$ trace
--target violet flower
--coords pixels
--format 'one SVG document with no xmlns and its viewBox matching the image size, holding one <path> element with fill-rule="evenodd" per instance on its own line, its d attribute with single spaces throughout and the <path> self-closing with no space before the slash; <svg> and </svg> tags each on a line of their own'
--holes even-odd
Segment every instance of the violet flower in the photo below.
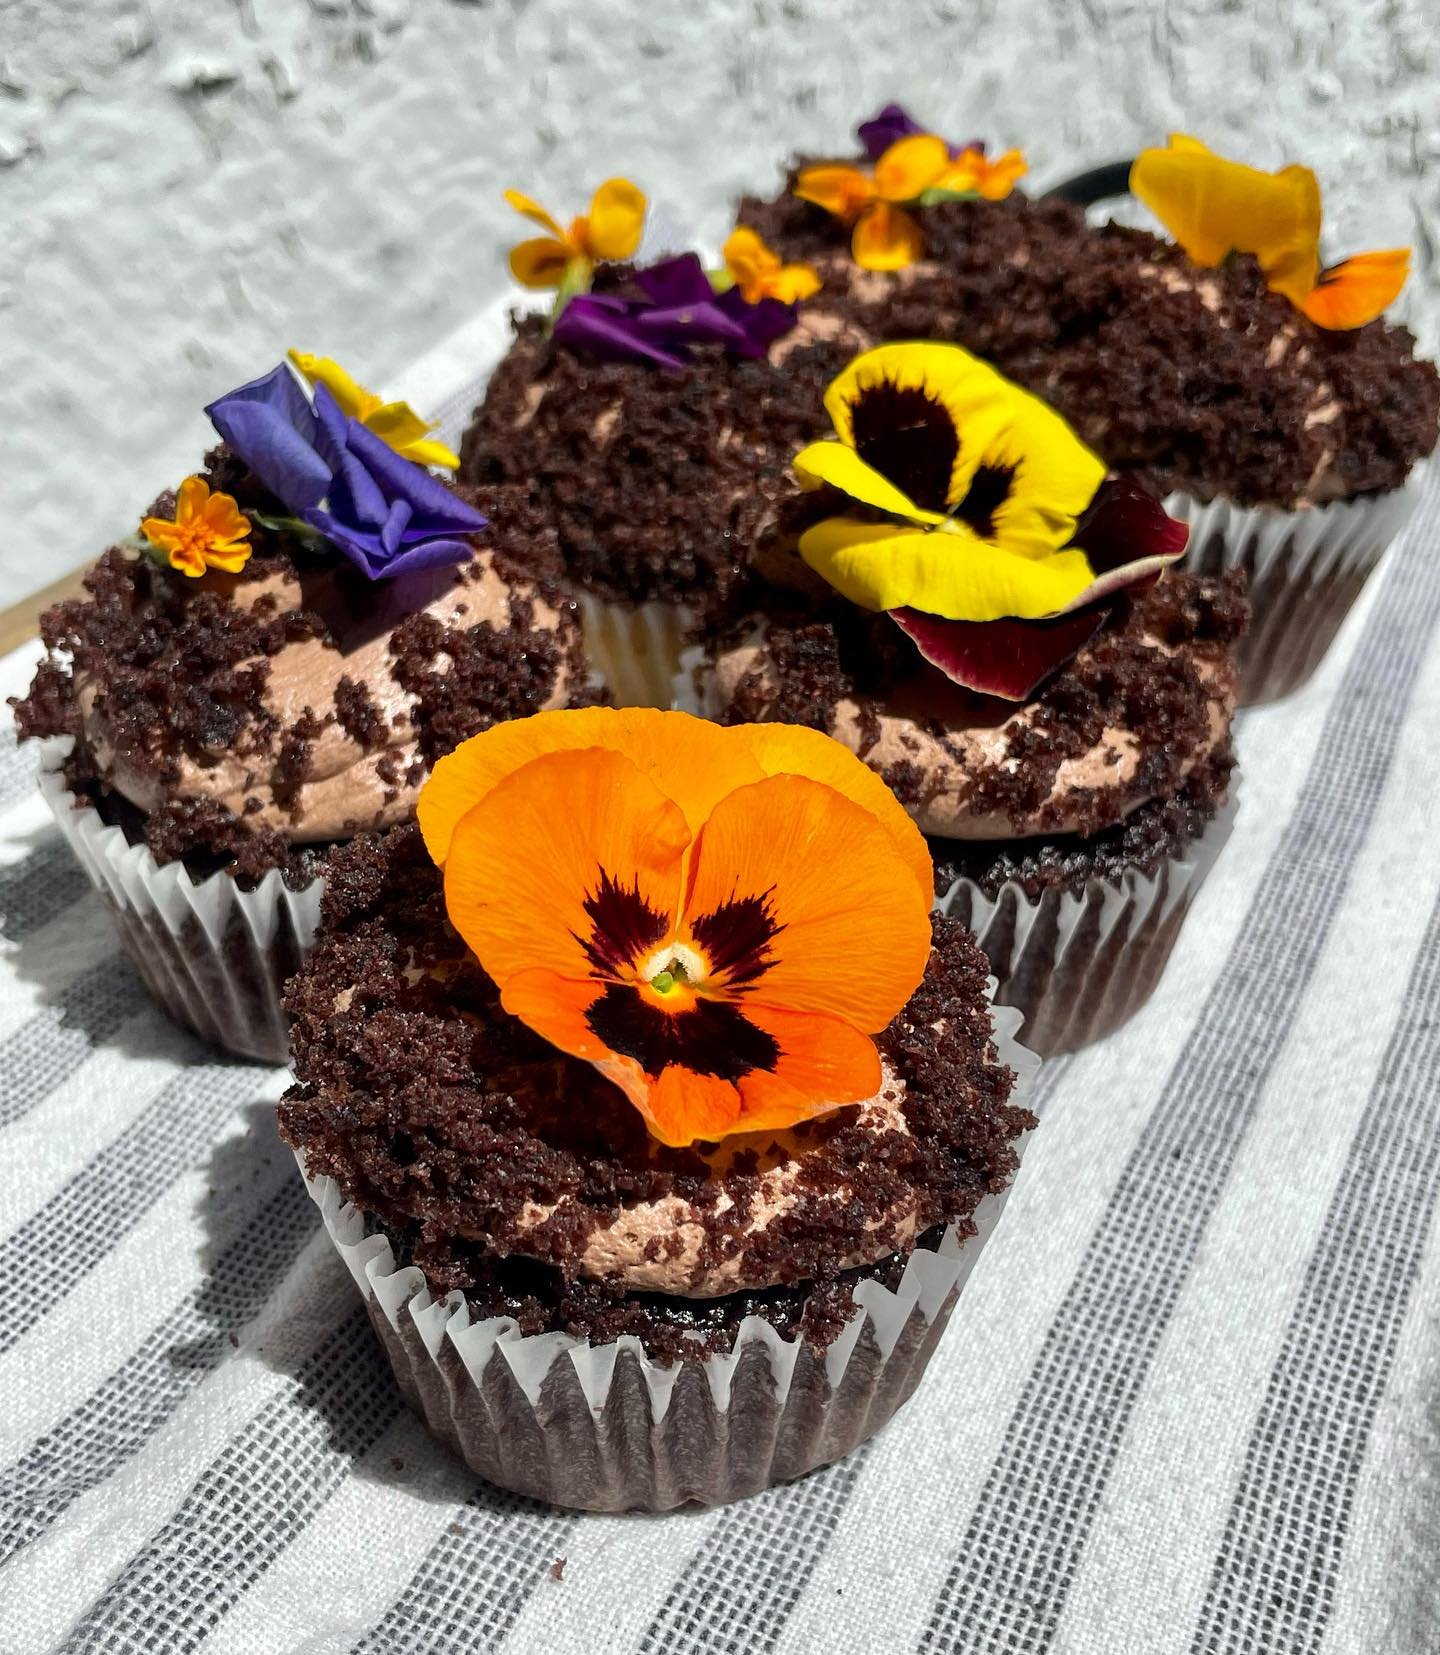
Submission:
<svg viewBox="0 0 1440 1655">
<path fill-rule="evenodd" d="M 343 412 L 323 384 L 315 386 L 313 405 L 288 367 L 283 363 L 272 372 L 234 390 L 208 406 L 206 411 L 225 442 L 290 512 L 329 540 L 372 581 L 466 561 L 475 551 L 468 537 L 487 526 L 485 518 L 421 467 L 401 457 L 379 437 Z"/>
<path fill-rule="evenodd" d="M 639 297 L 592 293 L 576 295 L 567 302 L 554 323 L 553 338 L 571 350 L 606 361 L 638 361 L 680 370 L 687 364 L 690 346 L 719 345 L 729 355 L 762 358 L 771 343 L 796 325 L 796 306 L 768 298 L 751 305 L 735 287 L 716 295 L 697 255 L 690 253 L 662 261 L 632 274 Z"/>
</svg>

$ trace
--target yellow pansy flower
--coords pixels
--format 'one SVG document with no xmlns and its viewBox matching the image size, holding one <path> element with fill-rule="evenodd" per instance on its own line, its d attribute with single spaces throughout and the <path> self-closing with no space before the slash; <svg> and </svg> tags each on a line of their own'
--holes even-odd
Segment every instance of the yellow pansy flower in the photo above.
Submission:
<svg viewBox="0 0 1440 1655">
<path fill-rule="evenodd" d="M 1233 251 L 1255 256 L 1270 288 L 1286 297 L 1317 325 L 1331 329 L 1355 329 L 1380 315 L 1399 293 L 1409 273 L 1409 249 L 1390 249 L 1356 255 L 1332 267 L 1322 268 L 1320 257 L 1321 195 L 1314 172 L 1296 164 L 1270 173 L 1218 156 L 1194 137 L 1172 133 L 1167 147 L 1142 150 L 1131 167 L 1130 188 L 1151 209 L 1195 264 L 1214 267 Z"/>
<path fill-rule="evenodd" d="M 738 225 L 725 242 L 722 253 L 725 268 L 747 303 L 756 303 L 767 297 L 789 304 L 808 298 L 821 288 L 821 278 L 811 266 L 801 263 L 785 264 L 754 230 Z"/>
<path fill-rule="evenodd" d="M 527 288 L 580 290 L 588 286 L 595 264 L 632 259 L 640 244 L 648 200 L 638 187 L 624 178 L 611 178 L 596 189 L 587 214 L 575 217 L 567 230 L 533 199 L 515 190 L 506 190 L 505 199 L 512 208 L 547 232 L 544 236 L 528 239 L 513 247 L 508 264 L 517 281 Z"/>
<path fill-rule="evenodd" d="M 151 517 L 142 520 L 141 531 L 152 546 L 165 554 L 170 567 L 194 579 L 202 576 L 211 568 L 238 574 L 251 556 L 252 547 L 245 543 L 251 532 L 251 525 L 231 494 L 211 491 L 205 479 L 192 474 L 179 486 L 174 520 Z"/>
<path fill-rule="evenodd" d="M 405 401 L 384 402 L 380 396 L 362 386 L 334 360 L 290 349 L 288 359 L 311 384 L 323 384 L 344 414 L 357 420 L 403 457 L 419 465 L 455 469 L 460 462 L 450 447 L 430 435 L 436 425 L 423 420 Z"/>
<path fill-rule="evenodd" d="M 1037 619 L 1059 613 L 1093 593 L 1097 575 L 1082 548 L 1071 544 L 1077 523 L 1105 477 L 1105 466 L 1054 410 L 957 345 L 888 344 L 858 356 L 829 387 L 824 401 L 838 438 L 811 443 L 793 462 L 802 487 L 831 486 L 867 510 L 868 515 L 830 517 L 805 530 L 798 545 L 803 560 L 850 600 L 873 611 L 913 608 L 946 619 L 986 622 L 1006 617 Z"/>
</svg>

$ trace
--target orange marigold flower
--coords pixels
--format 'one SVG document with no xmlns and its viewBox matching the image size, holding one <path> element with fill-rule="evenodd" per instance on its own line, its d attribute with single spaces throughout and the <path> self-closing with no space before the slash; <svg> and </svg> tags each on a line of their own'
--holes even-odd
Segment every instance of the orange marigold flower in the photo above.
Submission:
<svg viewBox="0 0 1440 1655">
<path fill-rule="evenodd" d="M 820 277 L 811 266 L 801 263 L 785 264 L 754 230 L 738 225 L 726 240 L 722 252 L 725 267 L 746 302 L 754 304 L 768 297 L 791 304 L 810 297 L 822 286 Z"/>
<path fill-rule="evenodd" d="M 455 928 L 499 987 L 503 1006 L 556 1046 L 590 1062 L 625 1091 L 660 1142 L 676 1147 L 752 1130 L 779 1130 L 878 1092 L 882 1070 L 872 1037 L 897 1015 L 922 977 L 930 945 L 931 864 L 919 831 L 878 777 L 837 742 L 808 729 L 777 725 L 722 728 L 678 712 L 602 709 L 548 712 L 491 728 L 440 760 L 419 798 L 418 817 L 428 850 L 443 870 L 447 910 Z"/>
<path fill-rule="evenodd" d="M 210 567 L 229 573 L 239 573 L 250 557 L 252 548 L 246 543 L 252 527 L 232 496 L 223 492 L 212 492 L 203 478 L 193 475 L 185 479 L 177 493 L 176 512 L 173 521 L 149 516 L 142 521 L 141 531 L 153 547 L 166 554 L 169 566 L 191 577 L 202 577 Z"/>
<path fill-rule="evenodd" d="M 801 169 L 793 194 L 816 204 L 852 226 L 852 254 L 858 264 L 869 270 L 895 270 L 908 266 L 924 254 L 923 237 L 917 221 L 899 204 L 913 202 L 939 184 L 951 165 L 948 147 L 940 137 L 925 132 L 900 138 L 883 152 L 870 172 L 849 164 L 825 164 Z"/>
</svg>

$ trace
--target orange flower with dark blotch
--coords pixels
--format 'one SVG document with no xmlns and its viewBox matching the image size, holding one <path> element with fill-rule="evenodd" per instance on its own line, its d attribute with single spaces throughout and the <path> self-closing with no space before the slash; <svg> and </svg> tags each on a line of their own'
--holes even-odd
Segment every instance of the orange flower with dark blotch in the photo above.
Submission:
<svg viewBox="0 0 1440 1655">
<path fill-rule="evenodd" d="M 418 820 L 430 854 L 442 868 L 447 911 L 457 931 L 499 987 L 504 1008 L 562 1050 L 589 1061 L 624 1090 L 659 1141 L 674 1147 L 754 1130 L 778 1130 L 879 1092 L 882 1071 L 873 1038 L 901 1010 L 923 975 L 930 944 L 931 862 L 918 830 L 880 779 L 842 746 L 816 731 L 780 725 L 722 728 L 680 713 L 596 708 L 548 712 L 498 726 L 467 741 L 438 763 L 418 802 Z"/>
</svg>

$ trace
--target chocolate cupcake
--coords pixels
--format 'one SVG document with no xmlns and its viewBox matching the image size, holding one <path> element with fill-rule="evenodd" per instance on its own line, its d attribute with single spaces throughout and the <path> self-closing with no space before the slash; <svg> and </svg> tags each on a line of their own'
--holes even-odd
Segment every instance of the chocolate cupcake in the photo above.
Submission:
<svg viewBox="0 0 1440 1655">
<path fill-rule="evenodd" d="M 1271 700 L 1297 687 L 1314 669 L 1386 546 L 1407 520 L 1418 494 L 1410 472 L 1436 445 L 1440 390 L 1434 364 L 1416 359 L 1412 334 L 1379 318 L 1404 278 L 1408 254 L 1370 254 L 1321 268 L 1319 192 L 1313 174 L 1294 166 L 1272 176 L 1225 161 L 1184 138 L 1141 156 L 1134 170 L 1136 192 L 1156 209 L 1176 241 L 1113 224 L 1091 229 L 1078 205 L 905 184 L 916 196 L 889 208 L 910 226 L 878 269 L 856 221 L 864 207 L 854 179 L 873 192 L 896 134 L 918 129 L 895 110 L 868 151 L 872 163 L 800 163 L 779 198 L 741 203 L 740 219 L 787 258 L 803 260 L 823 279 L 821 306 L 875 342 L 921 338 L 958 342 L 1055 406 L 1115 472 L 1136 476 L 1193 527 L 1186 565 L 1201 574 L 1246 570 L 1256 622 L 1241 649 L 1244 701 Z"/>
<path fill-rule="evenodd" d="M 1014 1014 L 989 1011 L 985 958 L 957 921 L 929 914 L 929 864 L 918 834 L 875 776 L 835 744 L 809 730 L 718 728 L 676 714 L 597 711 L 545 714 L 480 735 L 438 766 L 414 826 L 357 840 L 333 858 L 320 942 L 291 989 L 297 1078 L 279 1113 L 333 1239 L 350 1266 L 403 1389 L 434 1432 L 484 1477 L 529 1496 L 601 1511 L 729 1501 L 838 1458 L 878 1428 L 913 1391 L 1008 1188 L 1030 1117 L 1016 1087 L 1034 1064 L 1009 1038 Z"/>
<path fill-rule="evenodd" d="M 125 947 L 161 1006 L 205 1037 L 247 1056 L 283 1062 L 288 1042 L 280 991 L 310 949 L 332 848 L 357 833 L 405 820 L 431 764 L 462 735 L 500 720 L 588 698 L 580 632 L 557 584 L 553 538 L 516 491 L 451 489 L 418 464 L 448 457 L 404 404 L 381 406 L 329 364 L 302 359 L 317 380 L 313 405 L 287 366 L 223 399 L 210 410 L 227 440 L 179 490 L 156 501 L 136 539 L 108 550 L 86 579 L 87 597 L 59 604 L 41 619 L 48 653 L 16 714 L 22 738 L 47 738 L 40 783 L 70 844 L 112 909 Z"/>
</svg>

